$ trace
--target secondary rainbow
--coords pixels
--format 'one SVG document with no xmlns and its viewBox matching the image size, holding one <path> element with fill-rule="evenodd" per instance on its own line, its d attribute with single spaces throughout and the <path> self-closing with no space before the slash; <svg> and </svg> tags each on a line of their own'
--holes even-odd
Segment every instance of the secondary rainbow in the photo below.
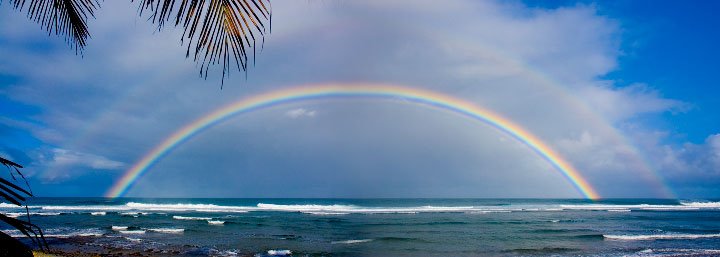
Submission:
<svg viewBox="0 0 720 257">
<path fill-rule="evenodd" d="M 374 98 L 412 103 L 444 110 L 485 123 L 503 132 L 529 147 L 541 157 L 546 160 L 570 182 L 580 194 L 589 199 L 596 199 L 600 197 L 596 191 L 569 162 L 565 161 L 560 155 L 537 137 L 520 126 L 497 114 L 470 102 L 451 96 L 431 91 L 415 88 L 381 84 L 355 84 L 340 83 L 336 84 L 311 85 L 282 89 L 261 94 L 238 100 L 216 110 L 188 124 L 175 132 L 146 154 L 126 171 L 120 179 L 111 187 L 105 196 L 112 197 L 122 197 L 134 183 L 156 163 L 178 145 L 204 130 L 225 120 L 235 115 L 282 104 L 316 99 L 345 97 Z"/>
</svg>

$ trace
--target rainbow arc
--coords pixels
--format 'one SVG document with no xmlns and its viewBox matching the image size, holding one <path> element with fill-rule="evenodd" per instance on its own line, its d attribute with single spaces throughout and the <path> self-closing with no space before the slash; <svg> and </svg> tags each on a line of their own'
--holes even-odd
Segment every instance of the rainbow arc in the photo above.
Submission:
<svg viewBox="0 0 720 257">
<path fill-rule="evenodd" d="M 392 85 L 376 84 L 342 84 L 311 85 L 302 87 L 287 88 L 269 92 L 238 100 L 214 111 L 188 124 L 176 131 L 142 157 L 139 161 L 132 165 L 110 189 L 105 196 L 112 197 L 119 197 L 124 195 L 142 175 L 146 173 L 151 167 L 176 147 L 204 130 L 222 122 L 236 115 L 283 104 L 327 98 L 360 97 L 396 101 L 401 98 L 403 103 L 409 103 L 447 111 L 488 125 L 504 133 L 525 145 L 553 166 L 584 197 L 590 199 L 596 199 L 600 197 L 598 193 L 576 169 L 550 146 L 522 127 L 504 117 L 470 102 L 451 96 L 427 90 Z"/>
</svg>

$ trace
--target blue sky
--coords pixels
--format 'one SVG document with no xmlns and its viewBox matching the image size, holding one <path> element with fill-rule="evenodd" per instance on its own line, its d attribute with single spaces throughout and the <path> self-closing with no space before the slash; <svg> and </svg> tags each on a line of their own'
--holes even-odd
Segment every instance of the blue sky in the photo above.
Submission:
<svg viewBox="0 0 720 257">
<path fill-rule="evenodd" d="M 369 1 L 359 3 L 274 1 L 273 29 L 246 80 L 241 72 L 233 74 L 220 91 L 218 73 L 207 80 L 198 79 L 195 63 L 185 59 L 178 29 L 155 30 L 145 19 L 137 17 L 134 3 L 106 2 L 90 25 L 92 40 L 81 58 L 59 38 L 49 36 L 7 5 L 0 8 L 0 154 L 24 164 L 35 191 L 45 196 L 100 196 L 135 161 L 177 128 L 226 103 L 261 92 L 309 83 L 344 82 L 381 82 L 423 88 L 467 99 L 504 115 L 539 136 L 578 168 L 604 197 L 665 197 L 658 189 L 663 183 L 681 198 L 720 198 L 720 120 L 714 61 L 718 58 L 717 3 L 707 1 L 690 4 L 670 1 L 529 1 L 523 2 L 451 1 L 441 7 L 430 1 L 399 2 Z M 531 151 L 494 130 L 443 114 L 395 104 L 356 100 L 301 103 L 276 107 L 234 118 L 195 137 L 165 157 L 129 191 L 131 196 L 272 197 L 579 197 L 570 184 Z"/>
</svg>

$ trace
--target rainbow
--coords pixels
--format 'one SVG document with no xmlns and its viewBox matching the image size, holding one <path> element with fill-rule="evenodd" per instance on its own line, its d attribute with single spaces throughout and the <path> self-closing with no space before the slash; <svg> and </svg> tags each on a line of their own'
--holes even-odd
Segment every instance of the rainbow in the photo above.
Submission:
<svg viewBox="0 0 720 257">
<path fill-rule="evenodd" d="M 222 122 L 235 115 L 282 104 L 324 98 L 351 97 L 364 97 L 392 100 L 398 100 L 444 110 L 485 123 L 503 132 L 527 146 L 548 162 L 568 180 L 580 194 L 589 199 L 598 199 L 599 195 L 574 167 L 545 143 L 522 127 L 499 115 L 465 100 L 436 92 L 416 88 L 379 84 L 341 84 L 313 85 L 282 89 L 261 94 L 239 100 L 220 108 L 188 124 L 175 132 L 146 154 L 126 171 L 122 176 L 107 192 L 106 197 L 122 197 L 132 185 L 159 160 L 178 145 L 204 130 Z"/>
</svg>

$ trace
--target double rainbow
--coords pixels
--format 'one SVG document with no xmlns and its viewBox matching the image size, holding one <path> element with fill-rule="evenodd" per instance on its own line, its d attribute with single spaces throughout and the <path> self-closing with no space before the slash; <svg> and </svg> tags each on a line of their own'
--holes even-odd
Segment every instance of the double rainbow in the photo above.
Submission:
<svg viewBox="0 0 720 257">
<path fill-rule="evenodd" d="M 599 195 L 574 167 L 545 143 L 522 127 L 499 115 L 465 100 L 436 92 L 414 88 L 380 84 L 326 84 L 282 89 L 242 99 L 224 106 L 181 128 L 168 137 L 146 154 L 125 172 L 121 179 L 116 182 L 107 193 L 106 197 L 119 197 L 124 195 L 139 178 L 164 156 L 177 146 L 200 132 L 221 122 L 235 115 L 282 104 L 323 98 L 356 97 L 389 100 L 403 100 L 402 102 L 416 104 L 432 108 L 444 110 L 487 124 L 503 132 L 529 147 L 542 158 L 546 160 L 570 182 L 580 194 L 589 199 L 598 199 Z"/>
</svg>

